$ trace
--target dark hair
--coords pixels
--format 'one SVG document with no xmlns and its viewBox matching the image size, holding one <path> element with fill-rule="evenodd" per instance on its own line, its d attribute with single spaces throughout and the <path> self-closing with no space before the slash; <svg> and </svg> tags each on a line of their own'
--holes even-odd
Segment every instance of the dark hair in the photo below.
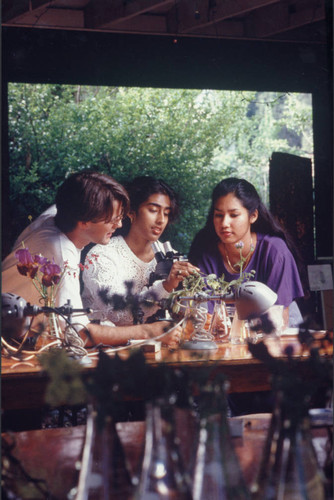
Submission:
<svg viewBox="0 0 334 500">
<path fill-rule="evenodd" d="M 160 179 L 157 179 L 151 176 L 138 176 L 125 185 L 130 199 L 130 211 L 137 213 L 141 204 L 145 202 L 151 195 L 159 193 L 169 196 L 170 202 L 170 210 L 168 224 L 169 224 L 175 221 L 179 214 L 179 203 L 177 195 L 171 187 L 167 183 Z M 128 217 L 123 221 L 123 226 L 116 231 L 115 235 L 121 234 L 125 235 L 129 232 L 131 223 Z"/>
<path fill-rule="evenodd" d="M 257 209 L 258 213 L 258 218 L 252 225 L 252 230 L 256 232 L 279 237 L 285 241 L 285 242 L 297 261 L 299 257 L 297 250 L 290 236 L 270 212 L 261 200 L 259 195 L 254 186 L 246 180 L 232 177 L 223 180 L 216 185 L 212 193 L 212 200 L 210 209 L 205 226 L 197 233 L 191 245 L 189 253 L 189 259 L 194 260 L 202 253 L 203 249 L 213 244 L 217 244 L 219 240 L 214 227 L 213 218 L 215 206 L 218 199 L 232 193 L 239 199 L 242 204 L 248 211 L 251 216 Z"/>
<path fill-rule="evenodd" d="M 128 212 L 129 206 L 129 200 L 127 192 L 121 185 L 108 175 L 102 173 L 89 171 L 82 171 L 69 176 L 58 189 L 56 196 L 56 200 L 57 213 L 55 217 L 55 222 L 58 228 L 65 233 L 73 230 L 79 221 L 86 222 L 97 222 L 103 220 L 111 220 L 113 213 L 113 202 L 116 200 L 121 203 L 125 216 Z"/>
</svg>

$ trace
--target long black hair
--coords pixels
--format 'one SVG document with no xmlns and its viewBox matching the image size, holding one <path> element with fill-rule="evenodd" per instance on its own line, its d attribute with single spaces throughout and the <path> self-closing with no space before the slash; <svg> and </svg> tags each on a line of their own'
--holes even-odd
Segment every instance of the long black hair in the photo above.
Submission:
<svg viewBox="0 0 334 500">
<path fill-rule="evenodd" d="M 130 212 L 138 213 L 140 205 L 146 201 L 151 195 L 159 193 L 169 196 L 170 201 L 170 209 L 168 223 L 169 224 L 175 221 L 179 214 L 179 202 L 178 197 L 174 190 L 164 181 L 151 176 L 138 176 L 124 186 L 125 187 L 130 199 Z M 130 229 L 131 223 L 129 217 L 124 219 L 122 227 L 117 230 L 113 235 L 121 235 L 126 236 Z"/>
<path fill-rule="evenodd" d="M 299 260 L 299 255 L 291 237 L 282 226 L 275 218 L 261 200 L 260 196 L 254 186 L 249 182 L 244 179 L 232 177 L 220 181 L 215 187 L 212 193 L 212 200 L 211 205 L 205 226 L 196 234 L 192 243 L 188 256 L 190 261 L 196 261 L 197 257 L 207 248 L 218 243 L 219 239 L 214 227 L 213 218 L 215 206 L 218 199 L 232 193 L 241 202 L 243 207 L 247 209 L 250 216 L 257 210 L 258 212 L 258 218 L 252 225 L 252 231 L 279 237 L 284 240 L 296 260 Z"/>
</svg>

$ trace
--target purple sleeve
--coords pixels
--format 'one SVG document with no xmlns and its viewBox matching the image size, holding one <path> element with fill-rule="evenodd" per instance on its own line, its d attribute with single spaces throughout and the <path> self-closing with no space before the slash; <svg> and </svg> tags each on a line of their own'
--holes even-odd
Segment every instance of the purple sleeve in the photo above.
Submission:
<svg viewBox="0 0 334 500">
<path fill-rule="evenodd" d="M 277 303 L 286 307 L 290 305 L 295 299 L 304 295 L 296 263 L 291 253 L 282 239 L 275 237 L 265 236 L 263 240 L 259 240 L 257 249 L 251 263 L 256 272 L 254 279 L 262 282 L 276 292 L 278 296 Z"/>
</svg>

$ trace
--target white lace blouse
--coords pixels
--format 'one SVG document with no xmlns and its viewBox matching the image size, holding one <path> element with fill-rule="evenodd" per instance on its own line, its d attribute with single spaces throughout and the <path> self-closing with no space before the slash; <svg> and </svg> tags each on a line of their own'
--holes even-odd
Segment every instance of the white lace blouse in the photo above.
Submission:
<svg viewBox="0 0 334 500">
<path fill-rule="evenodd" d="M 133 286 L 131 290 L 132 294 L 140 295 L 141 299 L 147 293 L 153 293 L 157 300 L 167 297 L 169 293 L 163 288 L 162 281 L 156 281 L 152 286 L 148 287 L 150 274 L 154 271 L 157 263 L 154 257 L 148 264 L 139 259 L 130 249 L 122 236 L 112 237 L 108 245 L 95 245 L 87 255 L 83 275 L 84 288 L 82 294 L 83 305 L 92 309 L 91 319 L 106 320 L 110 321 L 116 325 L 133 325 L 133 317 L 130 309 L 116 310 L 109 300 L 110 296 L 117 294 L 124 297 L 127 293 L 127 288 L 125 282 L 132 282 Z M 158 306 L 146 307 L 141 305 L 144 315 L 144 320 L 157 311 Z M 103 296 L 107 298 L 107 303 L 101 296 L 101 291 Z"/>
</svg>

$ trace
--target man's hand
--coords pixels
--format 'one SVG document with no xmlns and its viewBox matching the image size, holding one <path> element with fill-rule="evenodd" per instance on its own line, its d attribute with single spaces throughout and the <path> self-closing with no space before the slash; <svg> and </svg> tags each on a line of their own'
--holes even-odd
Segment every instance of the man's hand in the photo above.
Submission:
<svg viewBox="0 0 334 500">
<path fill-rule="evenodd" d="M 170 348 L 175 350 L 178 346 L 180 342 L 182 331 L 182 326 L 175 326 L 170 332 L 159 339 L 162 343 L 166 345 Z M 168 321 L 162 321 L 157 324 L 161 327 L 162 327 L 162 331 L 159 335 L 164 331 L 169 331 L 172 327 L 172 323 Z M 151 324 L 155 326 L 155 323 Z"/>
</svg>

